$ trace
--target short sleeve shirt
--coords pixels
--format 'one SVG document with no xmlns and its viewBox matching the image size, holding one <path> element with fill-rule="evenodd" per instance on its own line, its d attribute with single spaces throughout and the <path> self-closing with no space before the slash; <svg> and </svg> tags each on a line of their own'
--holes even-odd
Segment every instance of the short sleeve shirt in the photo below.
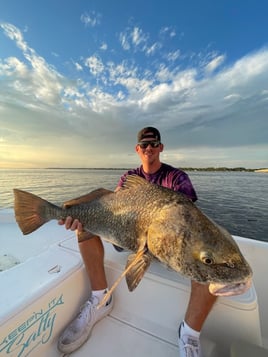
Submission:
<svg viewBox="0 0 268 357">
<path fill-rule="evenodd" d="M 144 172 L 142 165 L 135 169 L 129 170 L 122 175 L 118 183 L 118 187 L 122 187 L 124 183 L 127 176 L 136 174 L 137 175 L 144 178 L 148 181 L 155 184 L 165 187 L 184 194 L 190 199 L 194 202 L 198 199 L 194 188 L 187 174 L 182 170 L 173 167 L 167 164 L 162 163 L 160 169 L 156 172 L 152 174 L 148 174 Z"/>
</svg>

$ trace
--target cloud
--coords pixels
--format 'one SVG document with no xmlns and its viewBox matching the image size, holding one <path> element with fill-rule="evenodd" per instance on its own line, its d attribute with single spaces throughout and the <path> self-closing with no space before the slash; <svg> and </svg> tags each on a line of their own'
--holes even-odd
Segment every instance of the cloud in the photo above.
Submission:
<svg viewBox="0 0 268 357">
<path fill-rule="evenodd" d="M 33 49 L 29 47 L 26 41 L 24 41 L 22 34 L 15 26 L 5 23 L 0 25 L 7 37 L 14 41 L 19 49 L 21 49 L 25 62 L 23 62 L 17 58 L 13 57 L 6 58 L 0 62 L 0 72 L 3 77 L 9 77 L 9 81 L 1 87 L 4 88 L 8 87 L 15 92 L 14 100 L 24 97 L 28 97 L 25 103 L 33 102 L 33 97 L 37 100 L 41 99 L 47 103 L 53 105 L 57 104 L 60 100 L 59 94 L 62 86 L 59 80 L 62 76 L 41 57 L 37 55 Z M 9 97 L 12 102 L 12 95 Z"/>
<path fill-rule="evenodd" d="M 102 16 L 101 14 L 94 11 L 89 12 L 91 13 L 86 12 L 82 14 L 80 18 L 81 22 L 85 24 L 86 27 L 95 27 L 98 25 L 100 25 Z"/>
<path fill-rule="evenodd" d="M 96 56 L 91 56 L 86 59 L 85 62 L 86 67 L 88 67 L 91 73 L 96 76 L 104 71 L 104 66 L 101 60 Z"/>
<path fill-rule="evenodd" d="M 160 36 L 163 37 L 167 36 L 171 38 L 176 36 L 176 31 L 173 27 L 165 26 L 167 27 L 162 27 L 160 30 Z"/>
<path fill-rule="evenodd" d="M 82 71 L 83 69 L 83 67 L 77 62 L 74 63 L 74 64 L 77 71 Z"/>
<path fill-rule="evenodd" d="M 167 54 L 167 58 L 169 62 L 175 62 L 180 56 L 181 52 L 180 50 L 176 50 L 172 52 L 170 52 Z"/>
<path fill-rule="evenodd" d="M 239 59 L 234 63 L 227 63 L 226 55 L 213 53 L 201 58 L 199 64 L 188 63 L 187 67 L 183 66 L 181 50 L 177 49 L 165 53 L 162 60 L 143 66 L 135 58 L 137 47 L 145 53 L 150 47 L 150 38 L 138 27 L 133 27 L 120 35 L 121 44 L 127 49 L 133 51 L 133 56 L 117 61 L 112 57 L 107 60 L 98 54 L 85 58 L 81 63 L 73 62 L 77 72 L 77 78 L 71 78 L 62 74 L 29 46 L 19 29 L 10 24 L 1 24 L 2 29 L 8 38 L 16 44 L 21 53 L 21 57 L 8 57 L 0 59 L 0 92 L 1 97 L 0 108 L 0 162 L 7 163 L 12 160 L 17 163 L 24 161 L 25 165 L 72 166 L 131 166 L 138 162 L 136 155 L 132 156 L 136 131 L 148 124 L 157 126 L 161 130 L 163 139 L 166 144 L 163 157 L 172 164 L 184 166 L 233 166 L 264 167 L 268 156 L 267 140 L 268 72 L 268 49 L 264 48 Z M 258 160 L 253 157 L 253 151 L 263 153 L 258 155 Z M 170 29 L 166 29 L 163 33 L 167 34 Z M 38 153 L 42 147 L 42 155 Z"/>
<path fill-rule="evenodd" d="M 208 74 L 213 72 L 224 62 L 225 58 L 225 56 L 223 55 L 219 55 L 221 56 L 218 56 L 214 58 L 206 65 L 205 70 Z"/>
<path fill-rule="evenodd" d="M 137 28 L 139 27 L 134 27 L 132 32 L 131 34 L 132 42 L 135 46 L 139 46 L 139 45 L 147 42 L 148 40 L 148 35 L 145 35 L 142 30 L 143 29 Z"/>
<path fill-rule="evenodd" d="M 11 40 L 15 41 L 19 49 L 20 48 L 23 52 L 27 51 L 27 45 L 25 41 L 23 40 L 23 36 L 20 30 L 15 27 L 14 25 L 7 23 L 1 23 L 0 26 L 4 31 L 4 32 L 8 38 L 9 37 Z"/>
<path fill-rule="evenodd" d="M 119 34 L 119 40 L 122 47 L 125 51 L 129 51 L 132 50 L 135 52 L 142 52 L 146 54 L 148 56 L 150 56 L 156 53 L 162 46 L 160 42 L 154 42 L 150 41 L 150 37 L 149 34 L 144 33 L 144 31 L 140 28 L 137 26 L 133 26 L 135 27 L 129 27 Z"/>
<path fill-rule="evenodd" d="M 101 50 L 105 51 L 109 48 L 108 47 L 107 43 L 105 43 L 103 42 L 100 47 Z"/>
</svg>

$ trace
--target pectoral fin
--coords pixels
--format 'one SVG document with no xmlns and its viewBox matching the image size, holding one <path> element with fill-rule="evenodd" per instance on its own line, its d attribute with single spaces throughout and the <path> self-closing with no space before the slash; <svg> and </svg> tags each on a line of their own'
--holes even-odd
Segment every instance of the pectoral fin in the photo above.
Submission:
<svg viewBox="0 0 268 357">
<path fill-rule="evenodd" d="M 153 258 L 148 252 L 148 251 L 143 252 L 139 251 L 138 253 L 129 255 L 126 266 L 126 280 L 128 287 L 129 291 L 133 291 L 138 285 L 143 277 L 151 262 Z"/>
<path fill-rule="evenodd" d="M 105 304 L 108 300 L 113 292 L 124 276 L 126 276 L 126 279 L 129 290 L 132 291 L 136 288 L 143 276 L 145 272 L 148 268 L 153 258 L 148 252 L 146 247 L 142 248 L 135 254 L 131 254 L 128 259 L 125 270 L 123 272 L 115 282 L 111 288 L 98 305 L 98 309 Z"/>
</svg>

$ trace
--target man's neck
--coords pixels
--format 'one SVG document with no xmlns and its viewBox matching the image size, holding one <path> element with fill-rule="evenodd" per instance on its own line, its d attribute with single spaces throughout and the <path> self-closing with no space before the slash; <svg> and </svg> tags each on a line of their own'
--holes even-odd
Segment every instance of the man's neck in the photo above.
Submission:
<svg viewBox="0 0 268 357">
<path fill-rule="evenodd" d="M 151 164 L 146 162 L 145 164 L 144 162 L 142 163 L 143 171 L 147 174 L 153 174 L 159 170 L 162 164 L 160 161 L 159 162 L 151 163 Z"/>
</svg>

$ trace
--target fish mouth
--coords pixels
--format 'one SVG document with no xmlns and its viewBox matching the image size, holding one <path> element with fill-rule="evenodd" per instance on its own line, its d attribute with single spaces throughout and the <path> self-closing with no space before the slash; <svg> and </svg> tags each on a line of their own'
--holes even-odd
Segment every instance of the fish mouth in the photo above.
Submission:
<svg viewBox="0 0 268 357">
<path fill-rule="evenodd" d="M 209 291 L 212 295 L 219 296 L 231 296 L 243 294 L 245 292 L 250 288 L 252 281 L 253 280 L 249 279 L 248 280 L 240 282 L 233 283 L 227 284 L 214 283 L 210 283 L 209 287 Z"/>
</svg>

